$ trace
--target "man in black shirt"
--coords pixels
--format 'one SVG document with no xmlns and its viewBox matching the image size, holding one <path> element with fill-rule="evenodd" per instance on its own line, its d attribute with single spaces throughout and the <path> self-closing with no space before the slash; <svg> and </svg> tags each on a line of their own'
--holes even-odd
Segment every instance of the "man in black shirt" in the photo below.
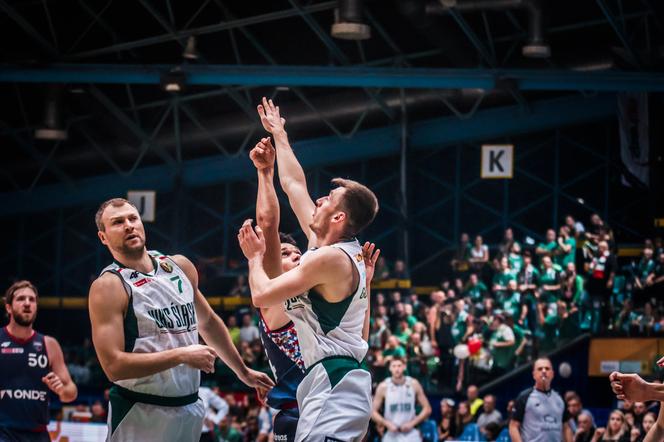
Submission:
<svg viewBox="0 0 664 442">
<path fill-rule="evenodd" d="M 550 388 L 554 375 L 552 364 L 548 358 L 539 358 L 534 363 L 533 371 L 534 387 L 523 391 L 517 398 L 515 402 L 515 409 L 509 424 L 509 432 L 512 442 L 571 442 L 574 438 L 567 422 L 569 418 L 564 402 L 558 393 Z"/>
</svg>

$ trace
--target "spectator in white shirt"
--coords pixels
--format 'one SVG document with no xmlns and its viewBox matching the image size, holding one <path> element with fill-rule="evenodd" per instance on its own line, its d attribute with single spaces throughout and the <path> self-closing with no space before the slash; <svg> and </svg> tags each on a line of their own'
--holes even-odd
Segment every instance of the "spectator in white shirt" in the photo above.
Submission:
<svg viewBox="0 0 664 442">
<path fill-rule="evenodd" d="M 212 390 L 210 388 L 201 386 L 198 393 L 199 396 L 202 401 L 206 411 L 200 441 L 215 441 L 216 437 L 214 432 L 215 426 L 219 425 L 221 421 L 225 418 L 229 411 L 229 407 L 228 403 Z"/>
<path fill-rule="evenodd" d="M 247 313 L 248 314 L 243 315 L 242 322 L 242 326 L 240 329 L 240 341 L 245 342 L 249 344 L 253 342 L 254 340 L 259 339 L 259 331 L 256 325 L 253 323 L 251 315 Z"/>
</svg>

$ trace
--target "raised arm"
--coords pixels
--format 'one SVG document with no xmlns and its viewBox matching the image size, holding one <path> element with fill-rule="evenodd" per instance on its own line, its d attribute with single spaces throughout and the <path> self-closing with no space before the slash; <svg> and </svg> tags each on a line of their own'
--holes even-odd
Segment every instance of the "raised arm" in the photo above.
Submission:
<svg viewBox="0 0 664 442">
<path fill-rule="evenodd" d="M 173 259 L 185 273 L 193 287 L 195 295 L 194 299 L 199 333 L 208 345 L 214 349 L 224 363 L 232 369 L 235 373 L 246 385 L 264 390 L 271 388 L 274 384 L 267 375 L 250 369 L 246 366 L 232 341 L 230 334 L 224 322 L 212 309 L 198 288 L 198 274 L 193 264 L 185 257 L 181 255 L 174 255 Z"/>
<path fill-rule="evenodd" d="M 110 273 L 106 273 L 92 283 L 89 296 L 89 310 L 92 329 L 92 336 L 95 349 L 102 368 L 109 379 L 113 382 L 118 380 L 139 378 L 151 375 L 171 368 L 183 363 L 209 373 L 213 371 L 216 354 L 212 348 L 201 345 L 194 345 L 150 353 L 133 353 L 131 348 L 125 347 L 125 337 L 123 324 L 124 316 L 127 310 L 129 298 L 121 281 L 118 277 Z"/>
<path fill-rule="evenodd" d="M 272 101 L 263 97 L 262 103 L 257 108 L 264 128 L 273 135 L 277 154 L 278 173 L 281 185 L 288 197 L 291 206 L 297 218 L 301 228 L 309 240 L 310 245 L 315 245 L 315 239 L 310 227 L 315 206 L 308 192 L 305 174 L 290 145 L 285 128 L 285 120 L 280 116 L 279 109 Z"/>
<path fill-rule="evenodd" d="M 65 363 L 63 353 L 60 345 L 56 339 L 49 336 L 45 336 L 45 343 L 49 357 L 51 369 L 52 371 L 45 376 L 42 380 L 53 392 L 57 394 L 61 402 L 67 403 L 76 399 L 77 395 L 77 387 L 71 378 L 70 374 Z"/>
<path fill-rule="evenodd" d="M 257 170 L 258 178 L 258 187 L 256 209 L 256 224 L 261 227 L 266 241 L 266 249 L 263 266 L 269 278 L 277 277 L 282 273 L 280 244 L 279 233 L 280 211 L 279 203 L 273 181 L 274 175 L 275 150 L 269 138 L 263 138 L 250 153 L 250 157 Z"/>
</svg>

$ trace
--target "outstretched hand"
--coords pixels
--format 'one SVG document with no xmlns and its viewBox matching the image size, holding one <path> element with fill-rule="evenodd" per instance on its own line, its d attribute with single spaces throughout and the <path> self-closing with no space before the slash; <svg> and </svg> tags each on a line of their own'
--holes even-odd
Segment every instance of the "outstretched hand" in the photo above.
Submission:
<svg viewBox="0 0 664 442">
<path fill-rule="evenodd" d="M 375 271 L 375 265 L 380 254 L 380 249 L 376 249 L 374 243 L 365 242 L 362 248 L 362 253 L 365 265 L 366 271 L 366 277 L 367 285 L 371 284 Z"/>
<path fill-rule="evenodd" d="M 256 169 L 261 170 L 274 167 L 276 152 L 269 137 L 261 139 L 251 151 L 249 155 Z"/>
<path fill-rule="evenodd" d="M 279 107 L 274 105 L 273 100 L 267 100 L 264 96 L 262 99 L 262 104 L 257 105 L 257 110 L 263 126 L 266 131 L 273 134 L 284 131 L 284 128 L 286 120 L 280 116 Z"/>
<path fill-rule="evenodd" d="M 654 399 L 650 393 L 648 383 L 637 374 L 625 374 L 618 372 L 613 372 L 609 377 L 612 390 L 619 400 L 627 400 L 635 402 L 645 402 Z"/>
<path fill-rule="evenodd" d="M 249 260 L 254 258 L 261 257 L 265 254 L 266 247 L 265 240 L 262 230 L 259 226 L 255 226 L 255 231 L 252 225 L 252 219 L 246 219 L 244 222 L 237 235 L 240 246 L 245 257 Z"/>
</svg>

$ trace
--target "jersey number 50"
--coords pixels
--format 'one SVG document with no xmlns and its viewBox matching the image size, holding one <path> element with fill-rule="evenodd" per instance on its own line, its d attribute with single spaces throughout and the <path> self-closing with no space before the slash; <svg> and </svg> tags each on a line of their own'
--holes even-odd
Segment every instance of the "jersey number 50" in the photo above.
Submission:
<svg viewBox="0 0 664 442">
<path fill-rule="evenodd" d="M 46 355 L 42 354 L 41 353 L 38 357 L 36 353 L 29 353 L 28 356 L 28 363 L 29 367 L 33 367 L 38 366 L 41 368 L 45 368 L 47 366 L 48 362 Z"/>
</svg>

